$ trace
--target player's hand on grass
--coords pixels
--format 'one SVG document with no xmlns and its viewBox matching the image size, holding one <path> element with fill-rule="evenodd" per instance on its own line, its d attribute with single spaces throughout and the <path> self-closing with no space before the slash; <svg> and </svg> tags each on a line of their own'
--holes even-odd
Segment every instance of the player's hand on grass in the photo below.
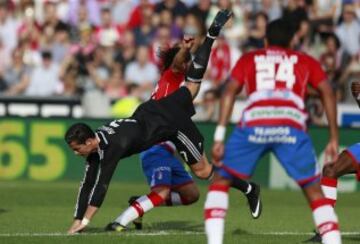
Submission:
<svg viewBox="0 0 360 244">
<path fill-rule="evenodd" d="M 68 234 L 74 234 L 79 233 L 87 226 L 85 225 L 84 225 L 80 222 L 82 221 L 77 219 L 75 220 L 74 221 L 72 225 L 68 231 Z"/>
<path fill-rule="evenodd" d="M 212 148 L 212 160 L 214 165 L 218 167 L 220 167 L 222 164 L 221 160 L 222 160 L 224 153 L 224 143 L 220 141 L 215 141 Z"/>
<path fill-rule="evenodd" d="M 325 149 L 325 162 L 323 163 L 327 164 L 333 162 L 335 162 L 338 158 L 338 150 L 339 146 L 338 144 L 338 140 L 334 139 L 331 139 L 327 145 Z"/>
</svg>

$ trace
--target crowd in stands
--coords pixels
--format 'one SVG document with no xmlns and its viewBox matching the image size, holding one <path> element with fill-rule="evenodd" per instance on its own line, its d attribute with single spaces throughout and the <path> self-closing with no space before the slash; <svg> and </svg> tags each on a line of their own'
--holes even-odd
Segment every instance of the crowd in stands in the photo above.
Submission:
<svg viewBox="0 0 360 244">
<path fill-rule="evenodd" d="M 0 94 L 8 96 L 20 95 L 35 96 L 80 96 L 87 116 L 126 115 L 132 111 L 124 111 L 122 104 L 132 107 L 149 98 L 161 73 L 161 63 L 157 55 L 159 51 L 178 43 L 184 35 L 193 35 L 200 41 L 219 8 L 231 8 L 234 14 L 214 48 L 200 97 L 197 102 L 201 105 L 203 119 L 207 120 L 214 116 L 214 108 L 230 70 L 240 56 L 247 51 L 262 48 L 267 22 L 282 17 L 286 17 L 299 28 L 297 33 L 298 41 L 297 49 L 313 55 L 322 63 L 337 97 L 338 102 L 351 102 L 348 86 L 352 80 L 360 78 L 360 0 L 182 0 L 19 0 L 0 0 Z M 309 90 L 308 106 L 313 116 L 312 123 L 323 124 L 323 110 L 314 90 Z"/>
</svg>

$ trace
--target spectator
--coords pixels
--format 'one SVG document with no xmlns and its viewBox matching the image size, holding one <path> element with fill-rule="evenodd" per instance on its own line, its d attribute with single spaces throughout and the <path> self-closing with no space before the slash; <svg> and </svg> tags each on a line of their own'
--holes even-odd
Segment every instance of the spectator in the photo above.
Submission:
<svg viewBox="0 0 360 244">
<path fill-rule="evenodd" d="M 15 95 L 22 94 L 29 82 L 30 69 L 29 66 L 25 65 L 23 61 L 23 54 L 20 49 L 15 49 L 12 54 L 12 61 L 11 65 L 6 68 L 3 73 L 2 78 L 5 83 L 5 87 L 8 88 L 3 92 L 7 95 Z"/>
<path fill-rule="evenodd" d="M 60 24 L 65 25 L 67 25 L 59 19 L 57 13 L 57 3 L 55 2 L 49 1 L 44 4 L 44 19 L 42 28 L 43 34 L 47 35 L 51 37 L 54 35 L 56 27 Z"/>
<path fill-rule="evenodd" d="M 17 44 L 17 37 L 18 23 L 9 11 L 6 4 L 2 2 L 1 4 L 0 2 L 0 38 L 3 42 L 4 47 L 6 51 L 10 54 Z"/>
<path fill-rule="evenodd" d="M 230 47 L 224 38 L 225 37 L 222 37 L 217 39 L 217 45 L 213 48 L 210 59 L 210 66 L 209 70 L 210 74 L 210 79 L 212 80 L 215 87 L 218 87 L 225 81 L 229 74 L 230 68 L 231 55 L 230 51 Z"/>
<path fill-rule="evenodd" d="M 327 36 L 326 35 L 332 32 L 333 32 L 334 26 L 334 22 L 337 18 L 337 14 L 340 8 L 338 0 L 313 0 L 313 2 L 311 6 L 310 7 L 309 16 L 312 29 L 312 34 L 313 38 L 316 34 L 321 34 L 319 35 L 323 38 Z"/>
<path fill-rule="evenodd" d="M 162 65 L 158 63 L 161 61 L 158 56 L 158 53 L 162 50 L 166 49 L 175 44 L 175 40 L 172 40 L 171 35 L 171 31 L 169 27 L 162 25 L 157 28 L 157 31 L 154 40 L 152 41 L 151 48 L 151 53 L 150 58 L 154 63 L 159 65 L 160 66 Z"/>
<path fill-rule="evenodd" d="M 62 63 L 65 57 L 70 51 L 71 46 L 69 32 L 69 26 L 61 22 L 59 22 L 55 28 L 54 40 L 51 44 L 50 49 L 51 50 L 54 62 L 58 63 L 58 64 Z"/>
<path fill-rule="evenodd" d="M 121 45 L 121 49 L 119 49 L 117 55 L 116 53 L 115 61 L 120 64 L 123 69 L 131 62 L 134 61 L 136 53 L 135 38 L 133 32 L 129 30 L 126 30 L 122 38 Z"/>
<path fill-rule="evenodd" d="M 29 83 L 25 90 L 25 95 L 32 96 L 51 96 L 61 91 L 61 84 L 59 80 L 59 66 L 52 61 L 52 57 L 51 52 L 47 51 L 42 51 L 42 64 L 34 68 L 30 75 Z"/>
<path fill-rule="evenodd" d="M 146 12 L 148 8 L 153 8 L 153 5 L 147 0 L 140 0 L 139 4 L 133 9 L 130 15 L 130 18 L 127 24 L 127 26 L 129 29 L 133 29 L 138 27 L 142 24 L 143 18 L 143 13 L 145 10 Z"/>
<path fill-rule="evenodd" d="M 174 19 L 174 23 L 180 28 L 183 28 L 184 24 L 184 19 L 188 12 L 188 8 L 186 6 L 182 1 L 178 0 L 163 0 L 155 5 L 155 12 L 156 14 L 160 14 L 163 10 L 168 10 L 171 12 Z"/>
<path fill-rule="evenodd" d="M 150 62 L 149 57 L 149 49 L 145 46 L 140 46 L 137 51 L 136 57 L 135 61 L 130 63 L 126 68 L 125 73 L 125 79 L 129 85 L 133 83 L 137 84 L 142 92 L 142 97 L 144 100 L 149 98 L 154 85 L 158 78 L 158 71 L 157 66 Z"/>
<path fill-rule="evenodd" d="M 25 9 L 24 13 L 24 17 L 22 22 L 17 30 L 18 34 L 19 41 L 23 41 L 30 45 L 29 47 L 30 49 L 35 50 L 39 49 L 40 45 L 41 33 L 41 27 L 39 23 L 37 23 L 34 17 L 34 9 L 29 7 Z"/>
<path fill-rule="evenodd" d="M 246 46 L 250 47 L 259 48 L 263 48 L 264 46 L 264 39 L 266 32 L 266 27 L 268 20 L 267 16 L 264 12 L 260 12 L 256 14 L 254 22 L 255 22 L 253 28 L 251 28 L 249 34 L 248 39 L 246 43 Z"/>
<path fill-rule="evenodd" d="M 282 11 L 281 6 L 278 0 L 262 0 L 262 9 L 261 11 L 265 13 L 268 17 L 269 21 L 270 22 L 281 17 L 282 15 Z"/>
<path fill-rule="evenodd" d="M 11 61 L 11 56 L 8 49 L 5 47 L 4 42 L 1 38 L 0 41 L 0 74 L 3 74 L 4 70 L 10 65 Z"/>
<path fill-rule="evenodd" d="M 341 24 L 336 28 L 336 34 L 339 39 L 345 55 L 346 55 L 352 59 L 360 53 L 360 25 L 357 19 L 356 14 L 354 10 L 354 6 L 351 4 L 345 4 L 343 7 L 343 11 L 342 16 L 343 20 Z"/>
<path fill-rule="evenodd" d="M 198 18 L 201 20 L 203 26 L 205 26 L 206 20 L 208 16 L 210 10 L 211 4 L 211 0 L 201 0 L 203 1 L 198 1 L 198 3 L 192 7 L 189 11 L 192 14 L 199 17 Z"/>
<path fill-rule="evenodd" d="M 98 45 L 95 49 L 92 55 L 89 56 L 87 60 L 85 60 L 85 64 L 87 75 L 84 75 L 84 93 L 82 99 L 82 103 L 84 110 L 85 116 L 90 117 L 96 118 L 101 117 L 106 117 L 110 115 L 110 99 L 103 90 L 109 82 L 110 74 L 108 65 L 105 58 L 105 48 Z"/>
<path fill-rule="evenodd" d="M 224 36 L 228 41 L 231 46 L 238 48 L 239 46 L 246 38 L 248 34 L 247 31 L 247 14 L 245 11 L 244 3 L 234 2 L 234 6 L 231 0 L 219 0 L 216 5 L 211 6 L 206 22 L 206 27 L 209 27 L 212 21 L 219 9 L 232 9 L 233 13 L 233 17 L 227 22 L 223 31 Z"/>
<path fill-rule="evenodd" d="M 134 29 L 135 42 L 137 46 L 143 45 L 147 46 L 148 44 L 149 46 L 152 41 L 155 31 L 152 25 L 152 20 L 153 12 L 152 8 L 145 8 L 143 11 L 142 22 L 140 26 Z"/>
<path fill-rule="evenodd" d="M 108 83 L 106 84 L 104 88 L 106 95 L 112 99 L 116 99 L 124 97 L 128 95 L 126 82 L 125 81 L 122 70 L 120 67 L 114 66 L 112 70 L 111 76 Z"/>
<path fill-rule="evenodd" d="M 182 38 L 183 33 L 181 29 L 174 21 L 173 16 L 171 11 L 165 9 L 165 10 L 162 11 L 159 16 L 159 20 L 157 26 L 165 26 L 169 28 L 170 28 L 171 34 L 171 39 L 176 39 L 178 40 Z M 186 25 L 185 23 L 185 27 L 186 29 Z"/>
<path fill-rule="evenodd" d="M 100 23 L 100 9 L 99 2 L 96 0 L 68 0 L 69 2 L 69 17 L 68 15 L 69 22 L 72 26 L 76 26 L 80 24 L 79 21 L 79 17 L 78 12 L 79 14 L 79 9 L 84 8 L 85 8 L 87 13 L 89 13 L 85 16 L 87 17 L 87 22 L 94 26 L 98 26 Z"/>
<path fill-rule="evenodd" d="M 304 21 L 304 20 L 308 20 L 308 14 L 306 0 L 288 0 L 288 4 L 284 7 L 283 12 L 283 17 L 293 23 L 296 28 L 302 24 L 300 23 Z"/>
<path fill-rule="evenodd" d="M 123 25 L 123 26 L 127 24 L 130 18 L 130 15 L 134 7 L 134 5 L 132 0 L 112 0 L 111 11 L 114 21 L 116 24 Z"/>
<path fill-rule="evenodd" d="M 78 10 L 77 23 L 75 24 L 70 24 L 71 32 L 70 30 L 71 39 L 76 42 L 79 42 L 80 38 L 81 30 L 79 29 L 83 29 L 86 26 L 90 28 L 92 28 L 92 26 L 88 20 L 88 12 L 86 6 L 79 6 Z"/>
<path fill-rule="evenodd" d="M 201 25 L 201 22 L 198 17 L 192 14 L 188 14 L 185 19 L 184 32 L 185 35 L 195 36 L 194 37 L 202 36 L 205 34 L 205 30 L 204 26 Z"/>
<path fill-rule="evenodd" d="M 96 39 L 99 44 L 103 46 L 107 46 L 108 47 L 113 46 L 118 42 L 119 42 L 121 30 L 120 27 L 116 26 L 113 22 L 112 18 L 111 11 L 110 9 L 106 7 L 101 9 L 101 24 L 100 26 L 96 28 Z"/>
</svg>

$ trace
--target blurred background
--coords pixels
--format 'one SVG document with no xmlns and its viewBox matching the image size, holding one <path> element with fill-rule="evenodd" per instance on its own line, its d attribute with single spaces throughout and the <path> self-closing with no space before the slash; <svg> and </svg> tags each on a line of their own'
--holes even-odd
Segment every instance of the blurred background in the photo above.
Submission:
<svg viewBox="0 0 360 244">
<path fill-rule="evenodd" d="M 326 71 L 339 103 L 340 117 L 343 110 L 352 110 L 353 100 L 348 89 L 351 81 L 360 78 L 360 0 L 354 0 L 198 0 L 85 0 L 0 0 L 0 115 L 86 117 L 128 117 L 140 102 L 148 99 L 159 77 L 160 64 L 157 55 L 159 48 L 169 47 L 179 42 L 184 34 L 195 35 L 200 41 L 219 8 L 231 8 L 235 16 L 227 25 L 221 37 L 217 42 L 212 54 L 210 64 L 200 95 L 196 101 L 198 113 L 196 120 L 209 121 L 216 119 L 216 109 L 223 84 L 237 59 L 245 52 L 263 47 L 263 40 L 268 22 L 282 16 L 288 17 L 300 26 L 298 34 L 300 41 L 297 49 L 313 55 L 320 61 Z M 310 90 L 307 104 L 310 115 L 309 123 L 317 125 L 325 125 L 323 109 L 315 91 Z M 242 95 L 235 109 L 234 116 L 240 115 Z M 359 112 L 355 108 L 354 115 Z"/>
<path fill-rule="evenodd" d="M 211 145 L 214 126 L 217 116 L 219 99 L 224 83 L 237 59 L 250 50 L 262 48 L 267 22 L 285 15 L 300 27 L 298 33 L 299 43 L 296 48 L 313 56 L 320 61 L 336 94 L 338 109 L 338 123 L 342 128 L 360 126 L 360 111 L 350 95 L 349 86 L 353 80 L 360 80 L 360 0 L 162 0 L 0 0 L 0 179 L 15 179 L 21 177 L 46 180 L 59 179 L 66 175 L 70 178 L 79 179 L 83 165 L 71 163 L 78 160 L 66 148 L 62 140 L 66 128 L 77 119 L 97 126 L 111 119 L 129 116 L 140 103 L 149 99 L 159 77 L 161 65 L 157 56 L 159 49 L 179 43 L 184 34 L 196 36 L 198 42 L 203 38 L 207 28 L 220 8 L 232 9 L 234 16 L 225 28 L 213 49 L 209 67 L 196 102 L 197 115 L 193 118 L 200 123 L 200 128 L 207 138 L 207 148 Z M 326 130 L 313 126 L 326 126 L 324 111 L 316 91 L 309 88 L 307 102 L 310 131 L 317 141 L 315 145 L 320 155 L 327 138 Z M 341 129 L 343 147 L 356 142 L 356 129 Z M 235 105 L 232 122 L 237 122 L 244 106 L 244 94 L 240 94 Z M 260 173 L 266 182 L 270 183 L 269 164 Z M 134 174 L 141 175 L 139 164 L 134 164 Z"/>
</svg>

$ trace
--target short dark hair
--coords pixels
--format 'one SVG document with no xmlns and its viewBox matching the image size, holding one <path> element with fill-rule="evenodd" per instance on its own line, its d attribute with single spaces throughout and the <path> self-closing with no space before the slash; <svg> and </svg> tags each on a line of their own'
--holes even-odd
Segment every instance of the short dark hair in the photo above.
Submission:
<svg viewBox="0 0 360 244">
<path fill-rule="evenodd" d="M 93 131 L 87 124 L 83 123 L 75 123 L 77 124 L 73 124 L 66 132 L 64 137 L 65 141 L 69 144 L 72 142 L 75 142 L 79 144 L 85 144 L 86 140 L 90 138 L 94 138 L 95 137 L 95 133 Z"/>
<path fill-rule="evenodd" d="M 268 42 L 269 45 L 273 45 L 287 48 L 288 46 L 289 48 L 292 39 L 296 31 L 296 28 L 293 23 L 290 22 L 283 18 L 281 18 L 273 21 L 268 24 L 266 30 L 266 38 Z"/>
</svg>

